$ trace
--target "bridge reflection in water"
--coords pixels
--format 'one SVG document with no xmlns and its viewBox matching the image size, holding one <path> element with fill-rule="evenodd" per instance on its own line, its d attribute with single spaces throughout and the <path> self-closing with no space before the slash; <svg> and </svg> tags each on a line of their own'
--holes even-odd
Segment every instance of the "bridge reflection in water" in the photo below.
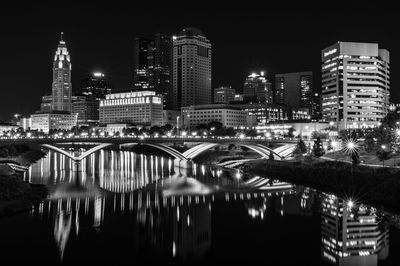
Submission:
<svg viewBox="0 0 400 266">
<path fill-rule="evenodd" d="M 113 234 L 130 234 L 134 235 L 130 248 L 134 253 L 145 257 L 189 261 L 204 256 L 211 249 L 213 236 L 212 229 L 212 218 L 217 214 L 212 212 L 217 201 L 231 204 L 242 203 L 248 218 L 255 221 L 268 219 L 271 215 L 286 216 L 312 216 L 318 208 L 321 213 L 321 258 L 327 262 L 336 265 L 377 265 L 378 259 L 385 259 L 388 255 L 388 231 L 382 226 L 375 209 L 362 205 L 354 205 L 349 209 L 346 201 L 333 195 L 316 192 L 307 188 L 300 187 L 296 188 L 289 184 L 256 176 L 247 180 L 239 180 L 236 175 L 225 172 L 220 169 L 196 164 L 192 170 L 176 168 L 171 159 L 155 156 L 138 155 L 127 151 L 101 151 L 83 160 L 78 172 L 71 160 L 53 152 L 31 167 L 25 178 L 32 182 L 46 184 L 50 190 L 50 198 L 32 208 L 30 215 L 51 223 L 53 236 L 58 248 L 61 260 L 73 254 L 74 246 L 91 232 L 99 235 L 104 231 L 112 230 Z M 213 191 L 202 195 L 197 194 L 196 185 L 183 190 L 171 190 L 171 183 L 191 177 L 200 183 Z M 113 230 L 109 225 L 122 216 L 128 216 L 131 223 L 122 230 Z M 168 197 L 164 192 L 169 190 Z"/>
<path fill-rule="evenodd" d="M 267 198 L 293 193 L 292 185 L 257 177 L 247 180 L 240 180 L 219 168 L 196 165 L 191 169 L 183 169 L 175 166 L 172 159 L 161 157 L 140 155 L 127 151 L 106 151 L 102 150 L 82 160 L 80 168 L 64 155 L 50 151 L 47 157 L 32 165 L 25 177 L 29 182 L 46 184 L 49 188 L 49 199 L 34 207 L 30 215 L 52 220 L 54 237 L 58 246 L 61 258 L 64 258 L 69 242 L 73 239 L 77 239 L 82 231 L 89 230 L 101 231 L 103 224 L 115 214 L 132 214 L 136 217 L 134 227 L 136 231 L 135 245 L 137 250 L 150 246 L 151 250 L 159 252 L 161 256 L 170 256 L 182 259 L 195 258 L 205 253 L 211 244 L 211 220 L 212 204 L 216 197 L 230 201 L 265 202 Z M 180 181 L 193 178 L 192 186 L 181 188 Z M 207 193 L 199 195 L 198 186 L 205 186 L 209 189 Z M 253 216 L 251 209 L 253 205 L 249 203 L 249 215 Z"/>
</svg>

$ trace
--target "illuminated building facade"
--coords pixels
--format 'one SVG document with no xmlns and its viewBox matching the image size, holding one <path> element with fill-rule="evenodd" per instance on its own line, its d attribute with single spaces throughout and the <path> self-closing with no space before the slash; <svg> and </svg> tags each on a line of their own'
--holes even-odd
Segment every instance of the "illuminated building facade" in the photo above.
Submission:
<svg viewBox="0 0 400 266">
<path fill-rule="evenodd" d="M 162 96 L 153 91 L 137 91 L 131 92 L 114 93 L 106 95 L 106 98 L 100 101 L 100 123 L 103 124 L 131 123 L 132 124 L 144 126 L 151 126 L 155 125 L 160 126 L 163 124 L 163 105 Z"/>
<path fill-rule="evenodd" d="M 308 71 L 309 72 L 299 72 L 293 73 L 275 74 L 275 104 L 283 104 L 287 105 L 291 107 L 300 108 L 308 108 L 311 114 L 312 107 L 313 95 L 313 76 L 312 72 Z"/>
<path fill-rule="evenodd" d="M 283 105 L 278 105 L 263 103 L 248 103 L 244 104 L 234 104 L 234 106 L 237 106 L 248 113 L 248 115 L 255 117 L 259 125 L 263 125 L 274 122 L 283 121 L 309 120 L 310 116 L 309 112 L 307 108 L 291 108 L 287 106 Z"/>
<path fill-rule="evenodd" d="M 378 43 L 369 43 L 337 42 L 337 43 L 322 50 L 321 54 L 322 70 L 322 114 L 325 121 L 334 121 L 339 129 L 350 128 L 364 128 L 377 126 L 387 113 L 389 107 L 390 85 L 389 51 L 383 49 L 379 49 Z"/>
<path fill-rule="evenodd" d="M 148 90 L 150 89 L 163 96 L 163 104 L 165 109 L 172 109 L 172 37 L 164 34 L 157 33 L 153 39 L 141 38 L 136 38 L 134 48 L 134 85 L 136 90 Z"/>
<path fill-rule="evenodd" d="M 69 130 L 73 127 L 77 125 L 77 114 L 71 114 L 67 112 L 53 112 L 51 113 L 37 113 L 31 115 L 31 130 L 37 130 L 42 131 L 45 133 L 49 133 L 50 130 Z"/>
<path fill-rule="evenodd" d="M 356 206 L 351 200 L 345 201 L 333 195 L 324 194 L 322 201 L 321 226 L 321 255 L 322 259 L 336 265 L 378 265 L 378 259 L 384 259 L 388 257 L 389 247 L 389 239 L 388 230 L 382 227 L 375 213 L 374 208 L 360 205 Z"/>
<path fill-rule="evenodd" d="M 273 104 L 273 93 L 271 83 L 266 79 L 265 72 L 261 71 L 260 74 L 254 73 L 250 74 L 246 79 L 244 84 L 243 91 L 244 99 L 247 101 L 251 101 L 264 102 L 269 104 Z"/>
<path fill-rule="evenodd" d="M 40 111 L 44 113 L 47 112 L 51 112 L 52 110 L 52 99 L 53 99 L 52 95 L 44 95 L 43 97 L 42 95 L 42 99 Z"/>
<path fill-rule="evenodd" d="M 215 88 L 214 91 L 214 102 L 215 104 L 219 103 L 223 103 L 227 104 L 235 100 L 235 96 L 236 92 L 231 86 L 220 86 L 222 87 Z"/>
<path fill-rule="evenodd" d="M 178 35 L 173 37 L 173 98 L 174 110 L 186 106 L 210 104 L 212 99 L 211 74 L 211 43 L 198 28 L 185 28 Z"/>
<path fill-rule="evenodd" d="M 231 127 L 235 128 L 244 127 L 250 127 L 255 125 L 255 120 L 251 120 L 246 111 L 241 110 L 239 107 L 230 105 L 222 104 L 215 104 L 211 105 L 200 105 L 194 106 L 182 107 L 182 122 L 183 126 L 189 128 L 193 128 L 200 124 L 204 124 L 206 125 L 211 122 L 219 122 L 225 127 Z"/>
<path fill-rule="evenodd" d="M 71 112 L 71 98 L 72 94 L 71 73 L 71 62 L 70 57 L 65 41 L 62 39 L 63 33 L 61 33 L 61 38 L 54 57 L 53 68 L 52 98 L 52 106 L 51 104 L 52 111 L 64 111 Z"/>
</svg>

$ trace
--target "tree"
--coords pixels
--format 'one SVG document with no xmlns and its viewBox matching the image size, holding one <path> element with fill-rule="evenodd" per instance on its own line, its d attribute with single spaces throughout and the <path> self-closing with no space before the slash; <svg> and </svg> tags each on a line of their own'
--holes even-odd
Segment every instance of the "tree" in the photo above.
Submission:
<svg viewBox="0 0 400 266">
<path fill-rule="evenodd" d="M 323 144 L 320 137 L 318 137 L 314 142 L 313 150 L 314 152 L 314 156 L 317 157 L 322 157 L 320 156 L 324 155 L 325 151 L 323 147 Z"/>
<path fill-rule="evenodd" d="M 294 137 L 294 133 L 295 129 L 292 127 L 288 129 L 288 131 L 287 135 L 284 136 L 286 137 L 293 138 Z"/>
<path fill-rule="evenodd" d="M 352 163 L 354 165 L 358 165 L 360 162 L 360 158 L 359 154 L 357 150 L 354 150 L 351 155 Z"/>
<path fill-rule="evenodd" d="M 301 139 L 299 139 L 299 141 L 297 143 L 295 150 L 292 152 L 296 155 L 302 155 L 307 152 L 307 148 L 305 142 Z"/>
<path fill-rule="evenodd" d="M 369 152 L 370 152 L 374 149 L 375 143 L 374 139 L 372 134 L 367 134 L 364 141 L 364 146 L 366 151 Z"/>
<path fill-rule="evenodd" d="M 389 159 L 390 157 L 390 151 L 385 151 L 387 150 L 380 148 L 382 149 L 379 149 L 376 153 L 377 156 L 379 160 L 383 162 L 384 164 L 384 161 Z"/>
<path fill-rule="evenodd" d="M 329 138 L 327 149 L 329 151 L 333 149 L 332 142 L 331 138 L 330 140 Z"/>
</svg>

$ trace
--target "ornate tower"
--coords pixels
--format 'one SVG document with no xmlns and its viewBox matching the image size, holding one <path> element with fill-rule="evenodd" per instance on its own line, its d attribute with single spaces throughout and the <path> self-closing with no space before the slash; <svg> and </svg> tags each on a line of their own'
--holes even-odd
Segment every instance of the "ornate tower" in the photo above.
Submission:
<svg viewBox="0 0 400 266">
<path fill-rule="evenodd" d="M 52 102 L 51 106 L 53 111 L 64 111 L 71 112 L 71 96 L 72 92 L 71 75 L 71 64 L 69 52 L 68 52 L 65 41 L 63 41 L 63 32 L 61 32 L 61 37 L 54 57 L 53 68 L 52 98 Z"/>
</svg>

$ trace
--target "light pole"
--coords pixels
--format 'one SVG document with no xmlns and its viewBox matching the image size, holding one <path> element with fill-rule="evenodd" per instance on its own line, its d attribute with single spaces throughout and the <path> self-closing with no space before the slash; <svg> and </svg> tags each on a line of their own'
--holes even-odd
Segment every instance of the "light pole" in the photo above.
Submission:
<svg viewBox="0 0 400 266">
<path fill-rule="evenodd" d="M 381 145 L 382 151 L 382 163 L 384 168 L 384 164 L 386 153 L 385 155 L 386 150 L 385 152 L 386 146 L 387 145 Z"/>
<path fill-rule="evenodd" d="M 179 128 L 180 122 L 179 124 L 180 120 L 179 122 L 180 118 L 180 116 L 177 116 L 177 127 L 176 125 L 177 131 L 176 135 L 178 136 L 179 134 Z"/>
<path fill-rule="evenodd" d="M 335 156 L 336 154 L 335 155 L 336 150 L 336 146 L 337 148 L 339 144 L 337 141 L 333 140 L 331 143 L 333 149 L 334 155 L 335 160 L 337 161 L 337 156 Z"/>
</svg>

